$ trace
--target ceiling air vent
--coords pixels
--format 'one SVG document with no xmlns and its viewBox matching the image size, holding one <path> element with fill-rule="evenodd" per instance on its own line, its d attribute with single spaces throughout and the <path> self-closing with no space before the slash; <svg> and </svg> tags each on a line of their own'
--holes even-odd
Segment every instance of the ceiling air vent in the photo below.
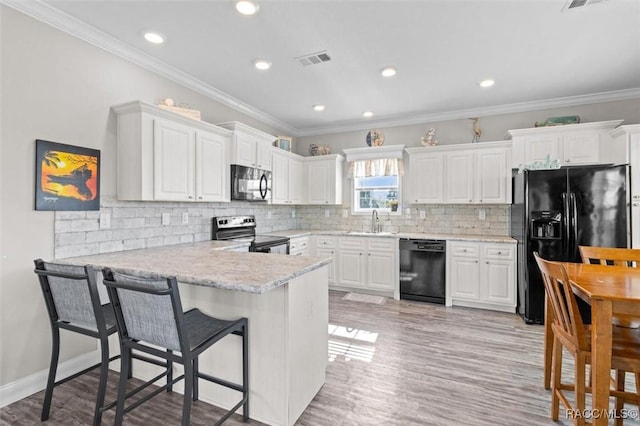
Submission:
<svg viewBox="0 0 640 426">
<path fill-rule="evenodd" d="M 303 66 L 307 66 L 319 64 L 325 62 L 331 61 L 331 58 L 326 51 L 322 51 L 314 53 L 305 55 L 293 58 Z"/>
<path fill-rule="evenodd" d="M 568 0 L 565 4 L 562 10 L 563 11 L 565 11 L 571 9 L 578 8 L 595 4 L 599 3 L 603 3 L 607 1 L 608 0 Z"/>
</svg>

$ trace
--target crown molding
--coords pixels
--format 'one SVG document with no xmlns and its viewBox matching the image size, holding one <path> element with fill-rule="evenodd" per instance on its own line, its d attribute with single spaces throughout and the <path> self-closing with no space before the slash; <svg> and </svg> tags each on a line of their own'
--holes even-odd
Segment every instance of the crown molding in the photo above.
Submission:
<svg viewBox="0 0 640 426">
<path fill-rule="evenodd" d="M 235 110 L 273 127 L 292 134 L 296 134 L 296 129 L 270 115 L 255 108 L 177 69 L 121 42 L 115 38 L 39 0 L 0 0 L 0 2 L 33 18 L 43 22 L 95 46 L 175 82 L 195 91 Z"/>
<path fill-rule="evenodd" d="M 496 115 L 546 109 L 552 108 L 573 106 L 612 101 L 619 101 L 640 98 L 640 88 L 622 90 L 567 97 L 486 107 L 459 110 L 430 114 L 420 114 L 402 117 L 367 121 L 354 124 L 348 124 L 326 127 L 298 129 L 296 137 L 322 135 L 336 133 L 365 130 L 373 128 L 403 126 L 462 119 L 470 117 Z"/>
<path fill-rule="evenodd" d="M 640 98 L 640 88 L 614 91 L 536 101 L 509 104 L 428 114 L 416 114 L 400 117 L 391 117 L 365 121 L 336 123 L 325 126 L 296 128 L 221 91 L 173 67 L 131 47 L 85 23 L 58 10 L 40 0 L 0 0 L 1 3 L 137 65 L 182 85 L 263 123 L 296 137 L 311 136 L 363 130 L 380 127 L 392 127 L 412 125 L 441 121 L 454 120 L 477 116 L 495 115 L 612 101 L 626 100 Z"/>
</svg>

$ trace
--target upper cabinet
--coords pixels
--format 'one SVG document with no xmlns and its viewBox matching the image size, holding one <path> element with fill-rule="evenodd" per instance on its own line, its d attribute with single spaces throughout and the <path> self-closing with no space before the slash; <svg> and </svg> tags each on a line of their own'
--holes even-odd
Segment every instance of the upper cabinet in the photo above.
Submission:
<svg viewBox="0 0 640 426">
<path fill-rule="evenodd" d="M 409 163 L 410 203 L 440 204 L 511 204 L 511 170 L 510 166 L 511 146 L 509 142 L 484 142 L 486 143 L 452 145 L 423 148 L 419 147 L 406 149 L 410 156 Z"/>
<path fill-rule="evenodd" d="M 302 204 L 303 200 L 304 175 L 303 172 L 303 160 L 301 156 L 274 147 L 272 155 L 273 162 L 272 183 L 272 204 Z"/>
<path fill-rule="evenodd" d="M 122 200 L 185 201 L 230 201 L 229 168 L 229 156 L 231 132 L 211 124 L 191 119 L 139 101 L 111 107 L 118 117 L 117 144 L 117 188 L 118 198 Z"/>
<path fill-rule="evenodd" d="M 232 145 L 231 164 L 235 164 L 272 171 L 272 167 L 271 148 L 276 137 L 236 121 L 216 124 L 218 126 L 233 131 Z"/>
<path fill-rule="evenodd" d="M 343 184 L 342 180 L 343 174 L 344 157 L 337 154 L 308 157 L 304 158 L 306 177 L 306 204 L 323 204 L 342 205 L 342 188 Z"/>
<path fill-rule="evenodd" d="M 524 129 L 509 130 L 507 134 L 513 141 L 513 168 L 518 168 L 522 165 L 527 165 L 538 161 L 542 162 L 546 161 L 547 157 L 551 160 L 557 159 L 563 165 L 569 166 L 574 165 L 606 164 L 619 162 L 615 150 L 611 149 L 612 136 L 608 133 L 624 120 L 609 121 Z"/>
</svg>

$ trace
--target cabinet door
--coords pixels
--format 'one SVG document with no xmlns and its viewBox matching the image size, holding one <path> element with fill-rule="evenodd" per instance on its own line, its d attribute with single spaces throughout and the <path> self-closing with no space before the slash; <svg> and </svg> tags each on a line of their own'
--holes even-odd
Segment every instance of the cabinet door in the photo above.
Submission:
<svg viewBox="0 0 640 426">
<path fill-rule="evenodd" d="M 470 203 L 474 202 L 474 198 L 473 194 L 474 190 L 474 152 L 457 152 L 455 153 L 450 153 L 446 155 L 446 170 L 445 201 L 449 203 Z"/>
<path fill-rule="evenodd" d="M 196 135 L 196 201 L 229 201 L 230 197 L 229 178 L 230 174 L 229 165 L 229 139 L 225 137 L 209 133 L 199 131 Z"/>
<path fill-rule="evenodd" d="M 329 284 L 335 284 L 336 280 L 337 260 L 335 250 L 334 248 L 330 248 L 318 247 L 316 249 L 315 256 L 320 257 L 327 258 L 327 257 L 332 259 L 332 263 L 329 266 Z"/>
<path fill-rule="evenodd" d="M 237 164 L 249 167 L 256 167 L 256 140 L 251 136 L 237 131 L 234 136 L 234 163 Z"/>
<path fill-rule="evenodd" d="M 338 270 L 338 284 L 340 285 L 359 288 L 365 288 L 366 284 L 364 276 L 365 272 L 363 254 L 362 250 L 352 250 L 340 249 L 338 256 L 338 261 L 339 265 Z"/>
<path fill-rule="evenodd" d="M 288 182 L 289 204 L 302 204 L 303 186 L 304 179 L 303 172 L 303 164 L 301 160 L 290 158 L 288 160 Z"/>
<path fill-rule="evenodd" d="M 519 143 L 523 143 L 525 146 L 525 163 L 528 164 L 538 161 L 546 161 L 547 156 L 552 160 L 557 159 L 562 161 L 558 136 L 554 135 L 542 135 L 526 137 L 521 141 L 516 141 Z"/>
<path fill-rule="evenodd" d="M 562 140 L 563 144 L 563 157 L 561 161 L 568 165 L 581 164 L 596 164 L 600 162 L 600 134 L 597 132 L 578 132 L 576 133 L 569 133 L 564 136 Z"/>
<path fill-rule="evenodd" d="M 410 176 L 412 196 L 410 199 L 413 203 L 444 203 L 444 155 L 441 153 L 433 154 L 415 154 L 410 157 Z"/>
<path fill-rule="evenodd" d="M 395 287 L 395 273 L 397 268 L 395 262 L 395 257 L 393 253 L 385 252 L 374 252 L 367 252 L 367 274 L 368 280 L 367 287 L 371 289 L 393 291 Z"/>
<path fill-rule="evenodd" d="M 327 163 L 319 162 L 315 162 L 307 164 L 307 198 L 306 202 L 309 204 L 328 204 L 330 199 L 329 192 L 329 166 Z"/>
<path fill-rule="evenodd" d="M 194 151 L 195 141 L 195 131 L 189 127 L 168 121 L 156 119 L 154 123 L 154 199 L 166 201 L 186 201 L 193 200 L 195 195 L 194 187 L 195 175 L 195 155 Z"/>
<path fill-rule="evenodd" d="M 256 167 L 263 170 L 272 170 L 272 141 L 255 140 L 255 149 Z"/>
<path fill-rule="evenodd" d="M 505 203 L 508 201 L 507 186 L 508 180 L 511 176 L 507 176 L 508 165 L 507 152 L 505 149 L 490 149 L 486 150 L 481 150 L 477 152 L 477 175 L 475 180 L 476 184 L 476 202 L 493 204 L 496 203 Z"/>
<path fill-rule="evenodd" d="M 483 267 L 483 275 L 482 279 L 483 285 L 482 299 L 484 301 L 509 305 L 515 304 L 515 286 L 514 265 L 513 261 L 490 260 L 485 260 Z"/>
<path fill-rule="evenodd" d="M 640 249 L 640 132 L 630 135 L 629 146 L 630 171 L 631 175 L 631 228 L 632 234 L 631 239 L 633 248 Z"/>
<path fill-rule="evenodd" d="M 272 178 L 272 204 L 288 204 L 289 198 L 288 194 L 289 186 L 288 182 L 289 166 L 288 158 L 283 155 L 273 153 L 272 159 L 273 163 Z"/>
<path fill-rule="evenodd" d="M 480 276 L 479 259 L 470 257 L 450 257 L 451 264 L 450 267 L 451 279 L 450 277 L 451 289 L 451 296 L 455 299 L 462 299 L 476 301 L 480 300 Z"/>
</svg>

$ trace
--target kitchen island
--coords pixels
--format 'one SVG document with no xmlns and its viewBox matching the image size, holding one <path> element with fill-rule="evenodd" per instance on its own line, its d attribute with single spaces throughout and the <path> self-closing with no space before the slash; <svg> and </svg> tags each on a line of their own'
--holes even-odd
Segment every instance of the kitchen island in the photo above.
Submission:
<svg viewBox="0 0 640 426">
<path fill-rule="evenodd" d="M 162 278 L 177 276 L 184 310 L 196 307 L 209 314 L 224 319 L 231 319 L 243 316 L 249 319 L 249 356 L 250 418 L 272 425 L 293 425 L 324 383 L 327 362 L 328 292 L 328 266 L 330 259 L 269 254 L 223 251 L 212 242 L 203 242 L 61 259 L 57 261 L 78 265 L 90 264 L 97 269 L 109 267 L 118 272 L 146 278 Z M 230 335 L 199 356 L 201 371 L 235 382 L 241 382 L 241 341 Z M 231 408 L 238 400 L 238 393 L 201 380 L 200 385 L 200 399 L 224 408 Z M 150 378 L 160 370 L 142 363 L 134 363 L 133 371 L 135 376 L 144 379 Z M 110 341 L 110 347 L 118 348 L 116 341 Z M 182 388 L 178 385 L 173 388 L 180 392 Z"/>
</svg>

